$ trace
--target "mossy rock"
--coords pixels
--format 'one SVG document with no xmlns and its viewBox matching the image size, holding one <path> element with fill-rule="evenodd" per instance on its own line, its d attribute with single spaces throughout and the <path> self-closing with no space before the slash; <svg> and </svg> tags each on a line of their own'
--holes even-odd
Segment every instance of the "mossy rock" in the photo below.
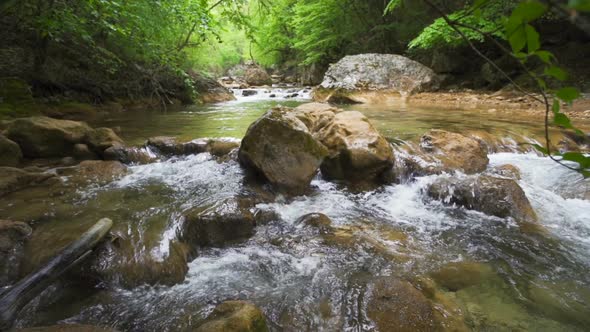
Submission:
<svg viewBox="0 0 590 332">
<path fill-rule="evenodd" d="M 479 284 L 494 277 L 495 275 L 493 269 L 487 264 L 475 262 L 453 262 L 445 265 L 431 274 L 434 280 L 441 286 L 451 291 L 455 292 L 462 289 Z"/>
<path fill-rule="evenodd" d="M 265 318 L 261 310 L 251 303 L 243 301 L 226 301 L 215 308 L 211 315 L 206 319 L 205 323 L 198 328 L 195 332 L 265 332 L 269 331 Z"/>
</svg>

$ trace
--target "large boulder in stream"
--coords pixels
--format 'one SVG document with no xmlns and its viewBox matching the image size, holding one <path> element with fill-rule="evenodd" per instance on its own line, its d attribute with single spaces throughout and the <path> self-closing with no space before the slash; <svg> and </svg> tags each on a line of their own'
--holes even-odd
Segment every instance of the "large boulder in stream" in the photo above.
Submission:
<svg viewBox="0 0 590 332">
<path fill-rule="evenodd" d="M 22 152 L 18 144 L 2 135 L 0 135 L 0 166 L 14 167 L 18 166 L 23 156 Z"/>
<path fill-rule="evenodd" d="M 24 253 L 24 243 L 31 234 L 33 229 L 25 223 L 5 220 L 0 220 L 0 288 L 16 281 L 19 276 L 19 269 Z"/>
<path fill-rule="evenodd" d="M 394 155 L 390 143 L 376 130 L 362 113 L 355 111 L 337 112 L 331 122 L 319 130 L 316 135 L 320 142 L 328 148 L 329 154 L 322 163 L 321 168 L 322 174 L 329 179 L 333 179 L 353 181 L 376 181 L 391 171 L 394 164 Z"/>
<path fill-rule="evenodd" d="M 199 332 L 265 332 L 269 331 L 264 315 L 260 309 L 251 303 L 244 301 L 226 301 L 216 307 L 201 326 L 195 330 Z"/>
<path fill-rule="evenodd" d="M 93 129 L 86 124 L 82 122 L 55 119 L 47 117 L 30 117 L 17 119 L 11 122 L 8 126 L 6 133 L 7 137 L 17 143 L 22 150 L 24 157 L 31 158 L 42 158 L 65 157 L 76 155 L 80 155 L 81 145 L 86 145 L 90 153 L 84 154 L 84 160 L 93 153 L 100 157 L 104 157 L 104 151 L 114 146 L 122 146 L 124 141 L 112 130 L 108 128 L 101 128 Z"/>
<path fill-rule="evenodd" d="M 304 122 L 300 120 L 290 108 L 279 107 L 270 110 L 250 126 L 242 142 L 239 152 L 239 160 L 242 165 L 263 177 L 279 190 L 296 194 L 303 193 L 308 187 L 312 179 L 317 172 L 324 158 L 328 153 L 326 147 L 316 140 Z"/>
<path fill-rule="evenodd" d="M 394 156 L 391 146 L 384 137 L 379 134 L 362 113 L 354 111 L 343 111 L 327 104 L 312 103 L 302 105 L 294 109 L 282 107 L 271 110 L 251 126 L 242 142 L 238 158 L 244 166 L 254 170 L 279 189 L 292 194 L 299 194 L 305 191 L 319 168 L 324 176 L 329 179 L 348 181 L 354 183 L 363 182 L 379 182 L 391 170 L 394 163 Z"/>
<path fill-rule="evenodd" d="M 459 178 L 454 178 L 444 177 L 437 180 L 428 187 L 427 193 L 430 197 L 441 200 L 446 203 L 453 204 L 494 216 L 502 218 L 512 217 L 518 222 L 535 222 L 537 217 L 527 197 L 522 189 L 515 180 L 507 178 L 503 178 L 484 175 L 479 176 L 470 176 Z"/>
<path fill-rule="evenodd" d="M 436 74 L 429 68 L 417 62 L 403 56 L 391 54 L 360 54 L 345 57 L 335 64 L 332 64 L 326 73 L 320 87 L 314 91 L 314 100 L 341 103 L 365 103 L 384 102 L 391 98 L 397 98 L 409 95 L 416 92 L 425 91 L 437 88 L 438 83 Z"/>
<path fill-rule="evenodd" d="M 92 130 L 86 123 L 66 120 L 59 120 L 46 117 L 29 117 L 14 120 L 9 126 L 6 132 L 8 137 L 19 144 L 25 157 L 36 158 L 43 158 L 71 156 L 74 145 L 84 141 L 84 139 Z"/>
<path fill-rule="evenodd" d="M 420 147 L 423 152 L 437 159 L 441 164 L 439 168 L 440 171 L 450 172 L 458 170 L 468 174 L 483 172 L 486 168 L 489 162 L 486 148 L 477 140 L 459 134 L 441 130 L 431 130 L 421 137 Z"/>
</svg>

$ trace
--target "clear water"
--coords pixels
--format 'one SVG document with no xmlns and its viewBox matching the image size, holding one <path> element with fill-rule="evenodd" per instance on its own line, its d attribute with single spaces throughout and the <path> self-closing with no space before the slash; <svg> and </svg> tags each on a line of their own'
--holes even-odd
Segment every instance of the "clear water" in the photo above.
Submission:
<svg viewBox="0 0 590 332">
<path fill-rule="evenodd" d="M 419 281 L 451 262 L 478 262 L 487 273 L 479 282 L 455 292 L 437 286 L 438 293 L 460 308 L 467 328 L 474 331 L 586 331 L 590 325 L 590 226 L 590 182 L 542 157 L 511 152 L 490 154 L 490 166 L 508 163 L 518 166 L 523 174 L 520 182 L 539 217 L 540 229 L 524 229 L 511 220 L 492 217 L 426 199 L 423 190 L 439 176 L 422 177 L 413 182 L 387 186 L 369 192 L 353 193 L 318 177 L 313 182 L 313 194 L 292 199 L 281 198 L 258 207 L 276 212 L 280 218 L 257 228 L 255 236 L 243 243 L 224 248 L 203 249 L 191 263 L 185 281 L 173 286 L 143 286 L 127 289 L 109 283 L 91 290 L 70 283 L 45 296 L 53 299 L 33 303 L 22 312 L 17 323 L 21 326 L 74 322 L 103 325 L 131 331 L 167 331 L 190 330 L 220 302 L 231 299 L 245 299 L 262 307 L 273 331 L 371 331 L 377 328 L 367 314 L 371 280 L 378 276 L 395 276 L 419 285 Z M 232 196 L 244 189 L 242 169 L 235 162 L 219 163 L 206 154 L 131 167 L 130 174 L 115 182 L 105 185 L 73 185 L 62 188 L 34 188 L 8 196 L 0 202 L 0 218 L 26 220 L 33 223 L 35 232 L 28 248 L 32 266 L 45 259 L 100 217 L 111 217 L 115 222 L 114 231 L 137 239 L 136 255 L 162 260 L 169 254 L 169 242 L 176 232 L 182 212 L 190 208 Z M 120 126 L 126 140 L 139 143 L 153 135 L 174 135 L 189 139 L 207 136 L 242 136 L 250 123 L 273 104 L 295 105 L 305 100 L 274 100 L 259 96 L 223 104 L 190 108 L 177 113 L 120 114 L 104 121 L 105 125 Z M 538 131 L 538 122 L 524 119 L 510 122 L 484 112 L 469 114 L 457 111 L 392 109 L 350 106 L 365 113 L 391 140 L 408 139 L 433 127 L 459 131 L 484 130 L 500 136 L 510 133 L 526 136 Z M 341 236 L 333 241 L 326 241 L 305 227 L 294 223 L 297 218 L 312 211 L 329 215 Z M 455 313 L 446 318 L 451 322 Z"/>
</svg>

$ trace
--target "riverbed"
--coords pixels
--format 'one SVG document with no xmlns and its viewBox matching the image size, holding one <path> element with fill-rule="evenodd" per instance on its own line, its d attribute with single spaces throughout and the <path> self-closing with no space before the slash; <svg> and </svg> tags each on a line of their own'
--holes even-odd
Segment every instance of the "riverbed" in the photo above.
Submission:
<svg viewBox="0 0 590 332">
<path fill-rule="evenodd" d="M 425 198 L 426 186 L 442 175 L 432 175 L 359 193 L 317 177 L 312 183 L 312 194 L 294 198 L 277 197 L 273 202 L 260 204 L 259 208 L 273 212 L 278 217 L 258 227 L 252 239 L 222 248 L 203 248 L 191 263 L 184 281 L 175 285 L 125 287 L 115 282 L 101 283 L 90 289 L 75 280 L 61 283 L 25 309 L 18 318 L 17 326 L 34 326 L 73 322 L 113 327 L 123 331 L 189 331 L 219 303 L 233 298 L 251 301 L 263 310 L 272 331 L 373 331 L 377 327 L 366 312 L 375 278 L 393 277 L 408 281 L 431 299 L 451 331 L 457 320 L 472 331 L 586 331 L 590 323 L 590 244 L 590 182 L 534 152 L 522 143 L 539 141 L 544 133 L 538 119 L 510 116 L 487 110 L 457 111 L 432 108 L 414 108 L 401 104 L 375 106 L 349 105 L 344 108 L 362 111 L 392 144 L 417 142 L 419 136 L 431 128 L 488 134 L 502 142 L 496 152 L 489 155 L 491 165 L 513 164 L 522 171 L 520 183 L 539 218 L 539 227 L 524 229 L 511 219 L 493 217 Z M 109 184 L 90 183 L 66 192 L 49 188 L 34 188 L 6 196 L 0 203 L 0 218 L 31 222 L 35 232 L 27 248 L 31 266 L 54 253 L 52 249 L 69 242 L 99 218 L 110 217 L 115 223 L 114 231 L 138 239 L 134 254 L 162 262 L 171 254 L 171 243 L 185 210 L 234 196 L 244 190 L 244 170 L 234 161 L 219 162 L 207 153 L 131 167 L 129 174 Z M 243 98 L 237 89 L 238 100 L 214 105 L 192 106 L 175 111 L 123 112 L 110 115 L 92 124 L 118 128 L 125 142 L 139 145 L 151 136 L 176 136 L 185 141 L 201 137 L 243 137 L 249 125 L 272 106 L 295 106 L 309 101 L 309 92 L 259 91 L 257 95 Z M 319 212 L 328 215 L 340 236 L 328 241 L 295 221 L 304 214 Z M 450 266 L 458 267 L 458 273 L 442 273 Z M 149 231 L 164 228 L 165 232 Z"/>
</svg>

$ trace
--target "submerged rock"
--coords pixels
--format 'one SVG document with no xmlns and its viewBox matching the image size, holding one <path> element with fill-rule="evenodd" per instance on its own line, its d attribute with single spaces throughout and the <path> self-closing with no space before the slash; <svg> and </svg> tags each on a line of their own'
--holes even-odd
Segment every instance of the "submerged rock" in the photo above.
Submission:
<svg viewBox="0 0 590 332">
<path fill-rule="evenodd" d="M 453 292 L 455 292 L 468 287 L 481 284 L 483 282 L 490 279 L 494 276 L 494 272 L 490 266 L 486 264 L 474 262 L 453 262 L 445 265 L 431 274 L 434 280 L 441 286 Z"/>
<path fill-rule="evenodd" d="M 229 243 L 247 239 L 253 235 L 256 224 L 254 215 L 250 209 L 254 206 L 251 200 L 239 198 L 232 198 L 217 202 L 211 205 L 194 208 L 185 214 L 185 220 L 181 234 L 182 241 L 191 245 L 202 246 L 223 246 Z"/>
<path fill-rule="evenodd" d="M 23 156 L 21 149 L 17 143 L 11 140 L 0 134 L 0 166 L 15 167 L 19 165 Z"/>
<path fill-rule="evenodd" d="M 384 277 L 377 280 L 373 286 L 372 293 L 367 308 L 367 314 L 370 319 L 374 321 L 379 331 L 397 331 L 401 332 L 432 331 L 436 331 L 434 312 L 431 302 L 419 291 L 408 282 L 390 277 Z"/>
<path fill-rule="evenodd" d="M 394 164 L 394 154 L 389 142 L 374 128 L 362 113 L 354 111 L 336 113 L 332 122 L 320 129 L 316 136 L 324 146 L 328 148 L 329 154 L 322 163 L 321 168 L 322 174 L 329 179 L 333 179 L 353 181 L 375 181 L 383 178 L 384 174 L 391 172 Z"/>
<path fill-rule="evenodd" d="M 438 84 L 436 74 L 429 68 L 417 62 L 403 56 L 391 54 L 360 54 L 345 57 L 335 64 L 332 64 L 326 73 L 320 87 L 314 94 L 314 99 L 320 101 L 340 102 L 345 101 L 366 103 L 382 101 L 389 95 L 405 96 L 416 92 L 425 91 L 436 88 Z"/>
<path fill-rule="evenodd" d="M 428 187 L 427 193 L 430 197 L 441 200 L 446 203 L 459 205 L 469 209 L 480 211 L 486 214 L 502 218 L 511 217 L 520 222 L 534 222 L 538 219 L 529 201 L 524 192 L 517 182 L 511 179 L 481 175 L 462 178 L 440 178 Z"/>
<path fill-rule="evenodd" d="M 10 124 L 7 130 L 7 136 L 19 144 L 25 157 L 34 158 L 42 158 L 71 156 L 74 144 L 84 142 L 85 137 L 93 130 L 84 123 L 66 120 L 59 120 L 46 117 L 31 117 L 16 119 Z"/>
<path fill-rule="evenodd" d="M 24 243 L 31 234 L 33 230 L 26 223 L 4 220 L 0 220 L 0 287 L 16 282 L 19 276 L 19 270 L 24 253 Z"/>
<path fill-rule="evenodd" d="M 291 193 L 298 194 L 305 192 L 327 153 L 327 149 L 313 137 L 306 124 L 302 121 L 288 108 L 279 107 L 269 111 L 250 126 L 242 142 L 239 152 L 239 160 L 242 165 L 260 175 L 279 190 Z"/>
<path fill-rule="evenodd" d="M 471 174 L 481 172 L 485 170 L 489 161 L 485 147 L 479 142 L 474 139 L 455 133 L 449 132 L 442 130 L 432 130 L 421 137 L 421 141 L 420 146 L 422 150 L 438 159 L 441 163 L 441 170 L 448 172 L 459 170 L 467 174 Z"/>
<path fill-rule="evenodd" d="M 269 331 L 265 318 L 261 310 L 251 303 L 243 301 L 226 301 L 216 307 L 201 326 L 195 330 L 199 332 L 265 332 Z"/>
<path fill-rule="evenodd" d="M 39 184 L 44 182 L 51 178 L 55 178 L 55 175 L 48 173 L 31 172 L 24 170 L 16 168 L 4 167 L 0 167 L 0 196 L 22 189 L 28 186 Z"/>
<path fill-rule="evenodd" d="M 17 332 L 117 332 L 117 330 L 110 328 L 106 328 L 95 326 L 90 325 L 74 324 L 63 324 L 59 325 L 40 327 L 32 327 L 14 330 Z"/>
<path fill-rule="evenodd" d="M 89 160 L 81 162 L 77 168 L 77 172 L 75 173 L 75 177 L 93 183 L 107 183 L 123 176 L 127 173 L 127 167 L 118 161 Z"/>
</svg>

